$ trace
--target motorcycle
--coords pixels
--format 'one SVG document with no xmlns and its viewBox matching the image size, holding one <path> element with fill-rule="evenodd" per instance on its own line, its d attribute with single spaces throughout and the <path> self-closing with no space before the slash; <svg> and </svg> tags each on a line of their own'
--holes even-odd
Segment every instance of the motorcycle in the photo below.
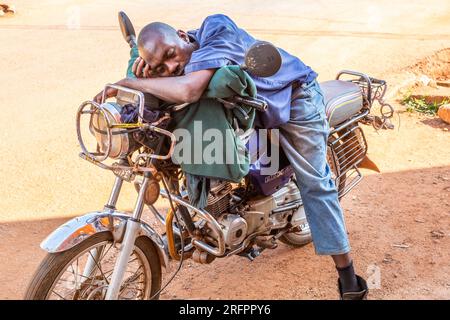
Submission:
<svg viewBox="0 0 450 320">
<path fill-rule="evenodd" d="M 115 181 L 108 200 L 103 209 L 74 218 L 52 232 L 40 245 L 47 253 L 31 281 L 25 295 L 26 299 L 100 300 L 109 299 L 157 299 L 187 258 L 202 264 L 211 264 L 215 259 L 238 255 L 254 261 L 265 249 L 275 249 L 280 242 L 296 247 L 302 247 L 312 241 L 301 198 L 290 164 L 285 159 L 276 174 L 264 175 L 260 169 L 263 155 L 251 154 L 252 161 L 248 175 L 239 184 L 219 180 L 212 182 L 205 209 L 200 209 L 192 205 L 186 191 L 186 178 L 178 165 L 171 161 L 177 137 L 167 127 L 173 115 L 189 105 L 172 105 L 160 110 L 156 119 L 147 120 L 145 114 L 155 99 L 147 94 L 124 87 L 109 84 L 104 87 L 118 89 L 116 103 L 87 101 L 82 103 L 77 112 L 77 133 L 82 151 L 79 157 L 115 174 Z M 366 157 L 368 147 L 361 124 L 371 124 L 377 128 L 393 128 L 389 121 L 393 114 L 393 108 L 383 100 L 387 87 L 385 81 L 376 79 L 359 72 L 345 70 L 338 73 L 336 79 L 321 83 L 330 127 L 327 158 L 339 196 L 343 197 L 362 180 L 361 167 L 378 168 Z M 268 42 L 257 42 L 246 52 L 244 69 L 255 76 L 272 76 L 281 65 L 281 58 L 276 48 Z M 124 181 L 133 183 L 138 193 L 133 212 L 119 211 L 116 206 Z M 263 113 L 267 106 L 264 100 L 238 96 L 223 102 L 229 106 L 249 106 Z M 135 38 L 133 26 L 125 14 L 121 12 L 118 18 L 126 41 L 131 44 Z M 87 116 L 89 123 L 89 131 L 96 141 L 95 152 L 88 148 L 83 137 L 82 122 Z M 121 117 L 122 108 L 132 105 L 138 110 L 137 123 L 125 123 Z M 159 233 L 142 218 L 145 205 L 161 224 L 164 231 Z M 178 268 L 172 277 L 162 286 L 162 267 L 170 271 L 170 261 L 178 261 Z M 239 137 L 247 144 L 258 135 L 253 127 Z M 168 200 L 168 210 L 158 210 L 154 204 L 161 197 Z M 379 103 L 381 116 L 375 116 L 370 113 L 375 101 Z M 269 133 L 266 143 L 272 144 Z"/>
</svg>

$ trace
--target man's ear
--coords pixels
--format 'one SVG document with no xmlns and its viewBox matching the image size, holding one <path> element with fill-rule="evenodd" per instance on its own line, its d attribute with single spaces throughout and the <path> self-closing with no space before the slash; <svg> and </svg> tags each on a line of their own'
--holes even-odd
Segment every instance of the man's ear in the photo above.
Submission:
<svg viewBox="0 0 450 320">
<path fill-rule="evenodd" d="M 190 40 L 188 35 L 185 31 L 181 30 L 177 30 L 177 35 L 183 40 L 188 43 L 190 43 Z"/>
</svg>

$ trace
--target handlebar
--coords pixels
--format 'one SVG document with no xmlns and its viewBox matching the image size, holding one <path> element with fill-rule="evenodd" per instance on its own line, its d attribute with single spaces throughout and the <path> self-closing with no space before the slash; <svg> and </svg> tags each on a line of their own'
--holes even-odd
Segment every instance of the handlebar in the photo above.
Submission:
<svg viewBox="0 0 450 320">
<path fill-rule="evenodd" d="M 267 102 L 254 98 L 246 98 L 239 96 L 235 96 L 233 99 L 236 101 L 234 102 L 240 103 L 246 106 L 251 107 L 257 110 L 257 111 L 264 112 L 267 110 L 268 106 Z"/>
<path fill-rule="evenodd" d="M 117 89 L 117 90 L 125 92 L 136 95 L 138 98 L 139 111 L 138 120 L 138 124 L 141 125 L 143 124 L 142 119 L 143 119 L 145 102 L 144 94 L 140 91 L 131 89 L 126 87 L 113 84 L 106 84 L 103 92 L 102 99 L 101 103 L 103 104 L 105 102 L 106 98 L 106 89 L 109 88 Z"/>
<path fill-rule="evenodd" d="M 160 128 L 156 126 L 161 120 L 154 123 L 143 123 L 144 115 L 145 101 L 144 94 L 140 91 L 117 85 L 113 84 L 107 84 L 103 92 L 102 99 L 102 105 L 105 101 L 107 88 L 113 88 L 125 92 L 136 95 L 138 98 L 138 104 L 139 108 L 138 119 L 137 124 L 131 124 L 131 126 L 141 128 L 145 128 L 163 135 L 168 136 L 171 142 L 169 152 L 165 155 L 159 155 L 151 154 L 145 155 L 151 158 L 162 160 L 169 159 L 172 155 L 176 142 L 176 138 L 174 134 L 169 131 Z M 117 127 L 128 127 L 129 125 L 125 124 L 116 126 Z M 109 128 L 111 126 L 108 124 Z"/>
<path fill-rule="evenodd" d="M 231 109 L 236 108 L 241 109 L 243 113 L 244 112 L 240 106 L 241 105 L 242 105 L 256 109 L 257 111 L 264 112 L 267 110 L 268 106 L 266 102 L 255 98 L 236 96 L 235 97 L 229 98 L 228 99 L 216 98 L 216 100 L 222 103 L 226 108 Z"/>
</svg>

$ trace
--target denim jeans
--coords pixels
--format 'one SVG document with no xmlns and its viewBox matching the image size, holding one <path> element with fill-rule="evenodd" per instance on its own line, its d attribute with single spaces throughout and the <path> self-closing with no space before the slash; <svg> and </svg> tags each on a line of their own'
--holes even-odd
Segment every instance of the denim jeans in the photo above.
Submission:
<svg viewBox="0 0 450 320">
<path fill-rule="evenodd" d="M 326 160 L 329 126 L 326 118 L 324 100 L 319 84 L 314 80 L 308 84 L 304 84 L 293 90 L 291 104 L 290 119 L 287 123 L 280 126 L 280 144 L 294 169 L 297 182 L 303 202 L 307 220 L 310 228 L 316 253 L 320 255 L 335 255 L 349 252 L 350 248 L 345 226 L 343 214 L 338 198 L 338 194 L 334 182 L 331 178 L 331 172 Z"/>
</svg>

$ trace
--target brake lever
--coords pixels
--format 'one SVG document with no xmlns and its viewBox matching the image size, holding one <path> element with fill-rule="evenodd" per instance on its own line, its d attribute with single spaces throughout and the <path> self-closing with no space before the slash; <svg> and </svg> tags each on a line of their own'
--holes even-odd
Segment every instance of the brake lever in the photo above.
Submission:
<svg viewBox="0 0 450 320">
<path fill-rule="evenodd" d="M 257 111 L 264 112 L 267 110 L 268 106 L 267 102 L 260 100 L 255 99 L 253 100 L 247 99 L 239 96 L 235 96 L 233 99 L 237 102 L 253 108 L 257 110 Z"/>
<path fill-rule="evenodd" d="M 237 107 L 238 105 L 233 102 L 220 98 L 216 98 L 216 100 L 222 103 L 225 108 L 229 109 L 233 109 Z"/>
<path fill-rule="evenodd" d="M 224 107 L 230 110 L 232 109 L 236 109 L 237 110 L 241 113 L 245 120 L 248 120 L 249 118 L 248 114 L 245 111 L 241 106 L 233 102 L 225 100 L 220 98 L 216 98 L 217 100 L 218 101 L 222 103 Z"/>
</svg>

